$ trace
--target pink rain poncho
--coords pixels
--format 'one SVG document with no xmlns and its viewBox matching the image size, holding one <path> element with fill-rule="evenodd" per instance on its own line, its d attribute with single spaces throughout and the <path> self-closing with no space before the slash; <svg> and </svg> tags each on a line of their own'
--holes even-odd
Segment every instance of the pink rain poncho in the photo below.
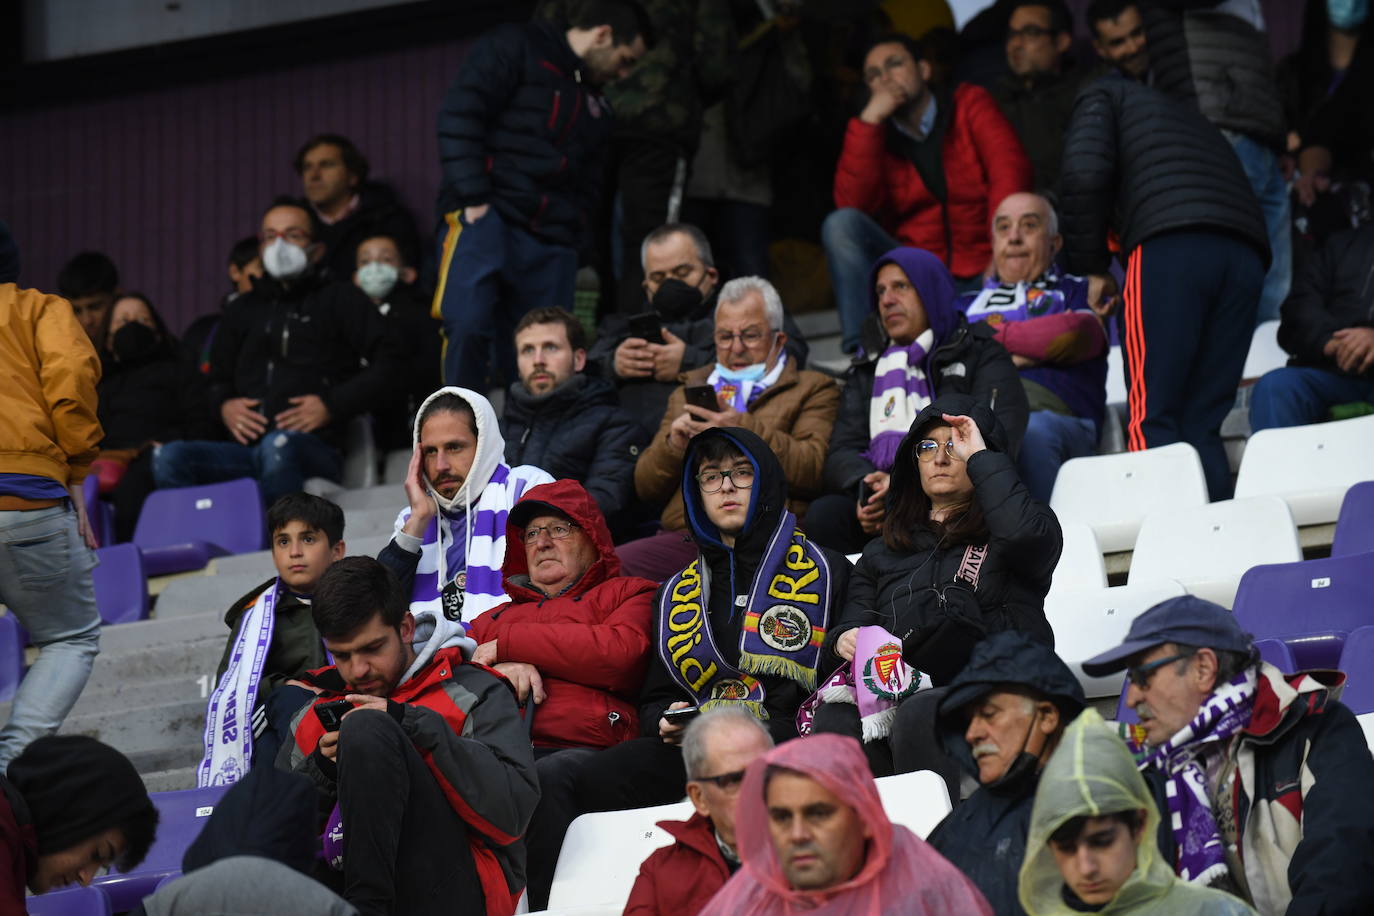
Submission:
<svg viewBox="0 0 1374 916">
<path fill-rule="evenodd" d="M 767 916 L 797 913 L 820 916 L 879 916 L 885 914 L 908 916 L 992 916 L 992 911 L 982 894 L 962 873 L 907 828 L 889 822 L 859 743 L 846 735 L 822 734 L 783 743 L 749 766 L 737 800 L 736 833 L 743 866 L 712 899 L 700 916 Z M 789 886 L 772 843 L 764 795 L 765 772 L 772 765 L 803 773 L 818 782 L 872 826 L 872 836 L 861 869 L 851 880 L 823 890 L 799 891 Z"/>
</svg>

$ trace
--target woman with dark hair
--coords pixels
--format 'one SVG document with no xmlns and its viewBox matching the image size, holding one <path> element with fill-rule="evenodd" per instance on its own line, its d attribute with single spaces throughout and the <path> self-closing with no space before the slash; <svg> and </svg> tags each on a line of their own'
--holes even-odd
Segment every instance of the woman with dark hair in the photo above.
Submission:
<svg viewBox="0 0 1374 916">
<path fill-rule="evenodd" d="M 868 543 L 851 576 L 845 611 L 826 636 L 826 647 L 853 663 L 859 627 L 880 626 L 900 640 L 903 660 L 933 685 L 899 702 L 889 737 L 864 743 L 876 776 L 927 768 L 939 770 L 957 791 L 957 768 L 937 748 L 933 713 L 944 688 L 965 665 L 975 644 L 993 632 L 1014 629 L 1052 647 L 1053 635 L 1042 608 L 1063 543 L 1059 523 L 1049 507 L 1033 498 L 1020 480 L 995 414 L 970 395 L 941 395 L 920 412 L 896 450 L 881 537 Z M 861 735 L 857 706 L 823 702 L 815 715 L 815 730 Z"/>
<path fill-rule="evenodd" d="M 130 540 L 145 498 L 155 487 L 151 466 L 152 447 L 172 440 L 214 438 L 215 432 L 206 401 L 204 378 L 180 355 L 175 339 L 147 297 L 138 293 L 121 294 L 107 314 L 98 339 L 102 346 L 102 375 L 97 387 L 99 419 L 105 434 L 94 470 L 99 474 L 101 493 L 110 496 L 115 508 L 116 542 Z"/>
</svg>

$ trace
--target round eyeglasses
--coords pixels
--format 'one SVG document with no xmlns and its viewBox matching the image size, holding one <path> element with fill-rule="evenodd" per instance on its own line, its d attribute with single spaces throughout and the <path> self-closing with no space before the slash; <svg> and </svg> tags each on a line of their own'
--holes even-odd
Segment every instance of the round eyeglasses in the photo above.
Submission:
<svg viewBox="0 0 1374 916">
<path fill-rule="evenodd" d="M 556 523 L 544 526 L 533 526 L 525 529 L 523 536 L 524 543 L 529 544 L 533 543 L 538 539 L 540 532 L 547 532 L 550 538 L 560 540 L 569 537 L 578 525 L 570 523 Z"/>
<path fill-rule="evenodd" d="M 919 462 L 926 463 L 933 461 L 942 444 L 933 439 L 923 439 L 916 443 L 915 448 L 916 457 Z M 944 452 L 952 460 L 960 460 L 955 450 L 955 445 L 953 439 L 943 443 Z"/>
<path fill-rule="evenodd" d="M 752 486 L 755 476 L 755 469 L 751 466 L 741 466 L 736 468 L 727 470 L 709 470 L 697 474 L 696 478 L 702 492 L 707 493 L 713 493 L 720 490 L 726 478 L 730 479 L 736 489 L 747 489 Z"/>
</svg>

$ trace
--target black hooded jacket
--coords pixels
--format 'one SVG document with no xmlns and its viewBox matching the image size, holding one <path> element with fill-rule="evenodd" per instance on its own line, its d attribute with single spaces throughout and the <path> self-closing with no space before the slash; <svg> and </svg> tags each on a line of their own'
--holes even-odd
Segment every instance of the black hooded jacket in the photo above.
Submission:
<svg viewBox="0 0 1374 916">
<path fill-rule="evenodd" d="M 999 916 L 1023 914 L 1018 897 L 1018 878 L 1025 851 L 1039 769 L 1029 765 L 1029 757 L 1023 765 L 1011 767 L 1001 778 L 985 785 L 958 806 L 930 833 L 927 841 L 976 884 Z M 938 707 L 937 732 L 943 750 L 976 778 L 979 771 L 965 737 L 967 721 L 963 708 L 987 694 L 1013 688 L 1023 688 L 1058 707 L 1060 732 L 1087 705 L 1082 689 L 1072 672 L 1052 650 L 1013 630 L 992 635 L 976 646 L 967 666 L 955 679 Z"/>
<path fill-rule="evenodd" d="M 914 448 L 929 427 L 943 424 L 940 413 L 970 416 L 977 424 L 988 447 L 968 459 L 967 468 L 975 500 L 985 517 L 988 551 L 980 567 L 975 591 L 957 576 L 969 544 L 951 543 L 931 526 L 914 531 L 915 550 L 894 550 L 883 537 L 873 539 L 866 547 L 852 574 L 845 610 L 839 624 L 831 627 L 826 640 L 829 648 L 846 629 L 878 624 L 904 641 L 904 656 L 912 660 L 932 629 L 944 619 L 946 606 L 977 618 L 986 635 L 1013 628 L 1048 646 L 1053 646 L 1053 633 L 1044 615 L 1043 604 L 1063 544 L 1059 522 L 1049 507 L 1033 498 L 1018 477 L 1013 460 L 1002 451 L 1006 442 L 995 415 L 970 395 L 941 395 L 918 415 L 898 449 L 890 484 L 887 510 L 890 519 L 896 498 L 921 486 Z"/>
<path fill-rule="evenodd" d="M 386 185 L 368 182 L 357 189 L 358 207 L 333 224 L 319 226 L 319 236 L 326 248 L 325 258 L 332 278 L 349 283 L 356 269 L 356 252 L 362 242 L 376 236 L 389 236 L 396 244 L 404 265 L 419 267 L 421 254 L 418 234 L 413 217 L 401 203 L 392 189 Z"/>
<path fill-rule="evenodd" d="M 769 540 L 786 508 L 787 484 L 776 456 L 762 439 L 750 431 L 737 428 L 712 428 L 697 435 L 689 444 L 684 465 L 683 485 L 688 523 L 710 577 L 710 592 L 705 601 L 711 636 L 725 661 L 733 666 L 738 662 L 744 601 Z M 714 524 L 708 520 L 695 479 L 695 450 L 708 438 L 729 439 L 756 467 L 748 519 L 733 548 L 725 547 Z M 671 702 L 690 700 L 663 665 L 659 654 L 658 603 L 662 595 L 662 586 L 656 596 L 651 659 L 641 696 L 640 713 L 642 734 L 657 737 L 658 720 Z M 797 736 L 795 714 L 811 692 L 794 680 L 777 676 L 763 675 L 758 677 L 766 692 L 764 707 L 770 717 L 767 725 L 777 743 Z M 850 576 L 850 564 L 842 555 L 822 547 L 830 569 L 830 620 L 832 624 L 842 606 Z M 818 686 L 840 662 L 827 648 L 820 656 L 817 674 Z"/>
<path fill-rule="evenodd" d="M 206 386 L 204 377 L 188 362 L 180 357 L 173 342 L 162 342 L 156 351 L 134 361 L 122 361 L 109 354 L 102 354 L 102 375 L 97 386 L 99 419 L 105 435 L 101 443 L 101 449 L 140 449 L 153 441 L 159 442 L 214 438 L 220 430 L 206 408 Z"/>
</svg>

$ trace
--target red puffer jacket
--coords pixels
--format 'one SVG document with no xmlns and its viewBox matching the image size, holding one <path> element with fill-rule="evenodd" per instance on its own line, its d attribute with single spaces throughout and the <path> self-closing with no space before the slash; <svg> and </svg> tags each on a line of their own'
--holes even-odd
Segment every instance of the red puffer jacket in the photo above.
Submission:
<svg viewBox="0 0 1374 916">
<path fill-rule="evenodd" d="M 573 520 L 591 540 L 598 556 L 581 578 L 562 594 L 549 598 L 532 585 L 521 530 L 508 523 L 503 573 L 509 601 L 473 619 L 471 635 L 480 644 L 497 640 L 496 666 L 503 662 L 523 662 L 533 665 L 541 676 L 546 698 L 535 710 L 532 731 L 533 743 L 540 747 L 607 747 L 638 735 L 637 698 L 648 662 L 652 601 L 657 585 L 647 579 L 623 576 L 607 526 L 594 500 L 580 484 L 567 479 L 530 488 L 517 504 L 533 501 L 549 504 Z"/>
<path fill-rule="evenodd" d="M 712 821 L 696 812 L 687 822 L 661 821 L 657 825 L 676 838 L 676 844 L 658 849 L 643 862 L 624 911 L 624 916 L 696 916 L 731 876 L 716 840 Z"/>
<path fill-rule="evenodd" d="M 942 160 L 946 179 L 949 232 L 954 251 L 952 262 L 946 246 L 944 218 L 941 205 L 925 185 L 914 163 L 888 144 L 888 125 L 869 125 L 856 118 L 850 119 L 835 176 L 834 197 L 837 208 L 853 207 L 867 213 L 904 244 L 925 249 L 941 257 L 956 277 L 970 277 L 985 271 L 991 258 L 990 227 L 992 213 L 1008 194 L 1032 189 L 1032 168 L 1018 138 L 989 93 L 979 87 L 962 83 L 953 92 L 954 113 L 943 140 Z"/>
</svg>

